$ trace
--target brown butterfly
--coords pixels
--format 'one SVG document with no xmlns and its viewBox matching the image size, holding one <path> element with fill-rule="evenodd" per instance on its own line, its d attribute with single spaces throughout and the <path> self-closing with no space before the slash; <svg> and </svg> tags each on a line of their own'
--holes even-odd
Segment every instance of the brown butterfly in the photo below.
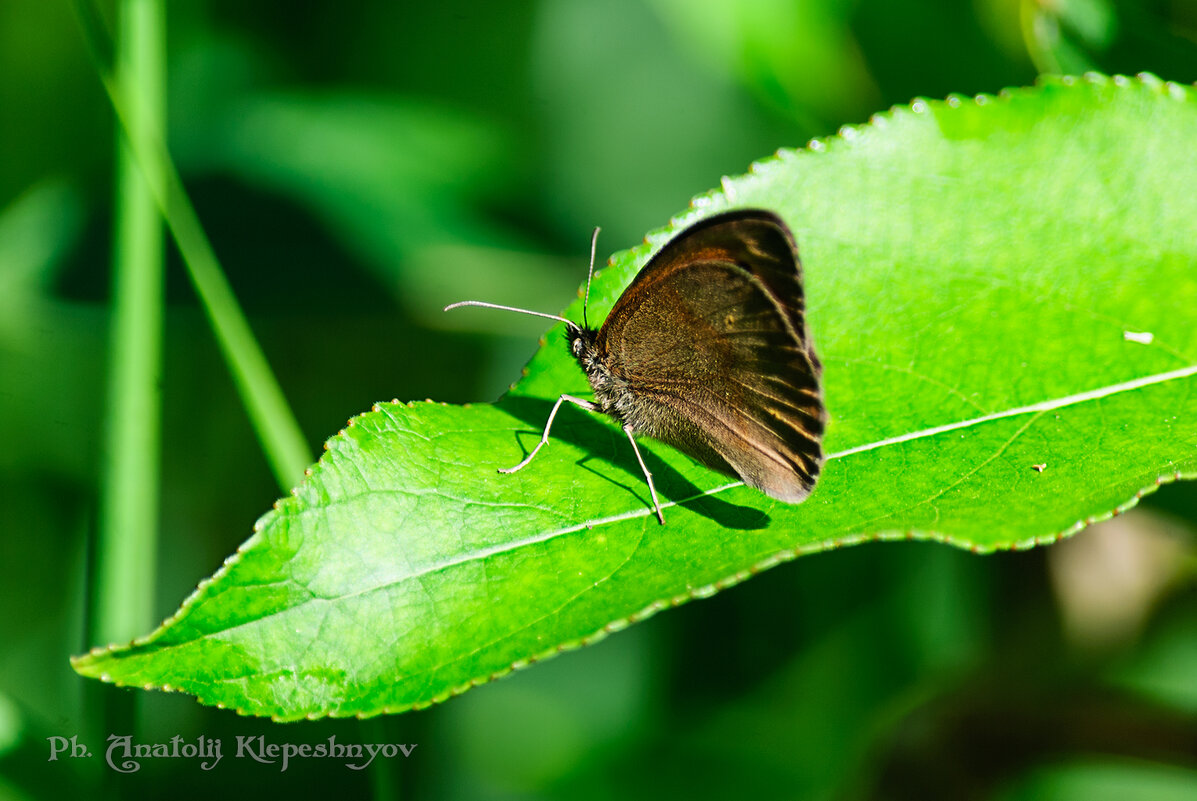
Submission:
<svg viewBox="0 0 1197 801">
<path fill-rule="evenodd" d="M 823 463 L 822 440 L 827 417 L 820 384 L 821 369 L 805 320 L 801 267 L 794 238 L 779 216 L 764 210 L 736 210 L 695 223 L 665 245 L 634 278 L 597 331 L 583 325 L 558 316 L 477 301 L 456 302 L 445 309 L 471 305 L 528 313 L 565 322 L 570 350 L 588 376 L 595 402 L 563 394 L 552 408 L 540 442 L 520 464 L 500 472 L 510 473 L 525 467 L 546 443 L 556 414 L 564 401 L 613 417 L 626 433 L 647 481 L 658 518 L 665 521 L 652 479 L 633 436 L 641 433 L 674 446 L 710 468 L 733 475 L 770 496 L 789 503 L 802 502 L 813 489 Z"/>
</svg>

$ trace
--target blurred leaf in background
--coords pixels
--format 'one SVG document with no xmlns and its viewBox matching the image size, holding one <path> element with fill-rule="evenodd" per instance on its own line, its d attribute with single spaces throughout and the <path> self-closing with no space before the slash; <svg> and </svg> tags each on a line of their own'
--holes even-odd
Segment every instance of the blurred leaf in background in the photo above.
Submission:
<svg viewBox="0 0 1197 801">
<path fill-rule="evenodd" d="M 604 253 L 633 245 L 700 193 L 757 159 L 915 97 L 989 91 L 1030 83 L 1052 55 L 1108 73 L 1148 71 L 1181 83 L 1197 79 L 1197 4 L 1191 1 L 869 0 L 681 4 L 662 0 L 314 4 L 180 0 L 168 4 L 169 141 L 215 248 L 313 447 L 378 399 L 492 400 L 517 377 L 543 327 L 513 319 L 498 333 L 479 318 L 439 319 L 443 303 L 473 295 L 549 311 L 563 308 L 583 278 L 590 228 L 602 224 Z M 1066 733 L 1045 724 L 993 742 L 973 738 L 1028 710 L 1045 709 L 1037 724 L 1071 720 L 1061 710 L 1115 692 L 1160 730 L 1193 713 L 1197 603 L 1193 582 L 1194 490 L 1177 484 L 1144 504 L 1171 521 L 1182 567 L 1100 649 L 1078 644 L 1047 550 L 980 558 L 932 545 L 879 546 L 805 558 L 576 653 L 423 712 L 388 718 L 365 730 L 354 720 L 274 727 L 157 692 L 140 698 L 137 731 L 146 741 L 262 734 L 276 741 L 420 742 L 416 755 L 395 765 L 404 794 L 422 797 L 670 798 L 734 793 L 811 798 L 955 798 L 1064 799 L 1193 797 L 1195 755 L 1179 754 L 1170 766 L 1119 756 L 1060 751 Z M 319 761 L 278 768 L 227 757 L 209 773 L 186 761 L 157 761 L 120 778 L 94 760 L 48 762 L 47 737 L 88 733 L 97 719 L 65 657 L 91 644 L 83 631 L 87 544 L 94 523 L 108 312 L 113 123 L 68 3 L 0 3 L 0 292 L 0 563 L 10 572 L 0 591 L 0 795 L 31 800 L 81 795 L 106 782 L 112 797 L 201 798 L 280 792 L 367 795 L 376 774 Z M 279 494 L 173 251 L 167 283 L 159 614 L 164 617 L 249 534 L 253 520 Z"/>
<path fill-rule="evenodd" d="M 1163 2 L 1156 0 L 1022 0 L 1022 23 L 1028 54 L 1043 72 L 1077 73 L 1089 70 L 1120 72 L 1142 68 L 1134 65 L 1146 63 L 1182 82 L 1197 80 L 1197 4 L 1190 0 Z"/>
</svg>

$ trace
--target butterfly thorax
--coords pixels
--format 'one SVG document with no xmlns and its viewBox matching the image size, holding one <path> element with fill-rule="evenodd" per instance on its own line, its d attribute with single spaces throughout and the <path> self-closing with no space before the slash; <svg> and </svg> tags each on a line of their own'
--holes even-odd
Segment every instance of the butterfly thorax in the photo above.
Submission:
<svg viewBox="0 0 1197 801">
<path fill-rule="evenodd" d="M 633 397 L 625 379 L 612 373 L 607 359 L 597 344 L 598 332 L 591 329 L 571 326 L 568 330 L 570 352 L 576 359 L 586 374 L 598 404 L 604 413 L 611 415 L 622 424 L 628 422 Z"/>
</svg>

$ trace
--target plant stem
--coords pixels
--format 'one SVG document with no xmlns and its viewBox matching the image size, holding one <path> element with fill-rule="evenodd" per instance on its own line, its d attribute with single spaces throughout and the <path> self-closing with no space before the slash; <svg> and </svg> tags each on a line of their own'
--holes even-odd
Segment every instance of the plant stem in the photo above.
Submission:
<svg viewBox="0 0 1197 801">
<path fill-rule="evenodd" d="M 94 605 L 94 637 L 102 642 L 127 641 L 152 627 L 157 551 L 163 319 L 163 239 L 159 213 L 148 182 L 123 137 L 118 137 L 113 258 L 113 310 L 110 337 L 110 360 Z M 122 0 L 118 7 L 117 78 L 128 101 L 129 125 L 146 129 L 161 129 L 165 111 L 164 70 L 164 11 L 161 0 Z"/>
<path fill-rule="evenodd" d="M 312 454 L 280 387 L 224 275 L 163 141 L 163 128 L 150 129 L 132 122 L 125 89 L 114 80 L 103 56 L 105 42 L 97 13 L 87 0 L 75 0 L 80 19 L 95 66 L 137 162 L 145 169 L 153 196 L 181 254 L 253 426 L 280 487 L 285 490 L 299 483 Z"/>
</svg>

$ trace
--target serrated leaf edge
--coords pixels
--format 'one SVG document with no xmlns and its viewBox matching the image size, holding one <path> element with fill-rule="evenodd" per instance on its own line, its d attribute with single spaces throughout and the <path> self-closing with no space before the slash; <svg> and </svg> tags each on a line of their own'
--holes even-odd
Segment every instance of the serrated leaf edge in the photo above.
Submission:
<svg viewBox="0 0 1197 801">
<path fill-rule="evenodd" d="M 595 643 L 614 633 L 664 610 L 723 591 L 763 571 L 802 556 L 875 541 L 932 541 L 980 554 L 1025 550 L 1069 538 L 1088 527 L 1124 513 L 1166 483 L 1197 478 L 1197 473 L 1178 472 L 1157 475 L 1154 483 L 1140 488 L 1130 499 L 1106 512 L 1092 515 L 1061 531 L 1016 542 L 985 547 L 934 531 L 894 530 L 849 535 L 785 549 L 727 577 L 670 598 L 657 600 L 638 611 L 610 622 L 589 635 L 553 646 L 484 676 L 476 677 L 423 701 L 349 713 L 315 712 L 293 716 L 270 714 L 275 722 L 356 717 L 360 719 L 426 708 L 544 660 Z M 776 163 L 824 152 L 829 148 L 852 144 L 864 128 L 883 128 L 892 119 L 906 113 L 922 114 L 942 106 L 957 108 L 967 101 L 982 106 L 1034 95 L 1039 88 L 1050 86 L 1072 87 L 1081 84 L 1127 88 L 1138 85 L 1181 102 L 1192 102 L 1194 86 L 1165 81 L 1146 71 L 1133 77 L 1089 72 L 1081 76 L 1040 76 L 1032 86 L 1001 89 L 996 95 L 980 93 L 969 98 L 952 92 L 941 101 L 917 97 L 908 104 L 873 114 L 865 124 L 842 126 L 834 135 L 811 139 L 804 148 L 780 148 L 773 156 L 751 162 L 745 175 L 764 174 Z M 96 675 L 85 672 L 89 662 L 150 643 L 196 604 L 207 588 L 224 576 L 239 561 L 240 555 L 258 542 L 262 531 L 282 510 L 281 505 L 298 496 L 302 483 L 280 498 L 254 523 L 252 535 L 212 575 L 202 581 L 176 611 L 151 632 L 124 644 L 103 645 L 69 658 L 73 668 L 82 675 L 94 677 L 107 684 L 168 692 L 188 692 L 167 684 L 135 684 L 113 679 L 107 672 Z M 734 179 L 723 176 L 720 188 L 694 196 L 686 210 L 671 217 L 668 225 L 648 232 L 641 244 L 612 254 L 606 265 L 626 259 L 646 260 L 653 250 L 679 230 L 715 211 L 731 208 L 734 203 Z M 545 537 L 652 513 L 650 509 L 635 511 L 548 533 Z M 240 715 L 262 717 L 251 709 L 217 702 L 212 706 L 233 711 Z M 382 403 L 375 403 L 370 411 L 352 417 L 345 428 L 350 428 L 367 415 L 381 412 Z M 305 471 L 305 480 L 323 467 L 324 455 Z M 344 428 L 324 443 L 324 452 L 347 432 Z M 387 405 L 415 408 L 417 403 L 392 400 Z M 740 484 L 732 483 L 702 494 L 723 491 Z M 422 403 L 444 406 L 451 405 L 429 399 Z M 690 498 L 666 504 L 672 506 L 694 499 Z M 605 271 L 597 270 L 595 280 Z"/>
</svg>

